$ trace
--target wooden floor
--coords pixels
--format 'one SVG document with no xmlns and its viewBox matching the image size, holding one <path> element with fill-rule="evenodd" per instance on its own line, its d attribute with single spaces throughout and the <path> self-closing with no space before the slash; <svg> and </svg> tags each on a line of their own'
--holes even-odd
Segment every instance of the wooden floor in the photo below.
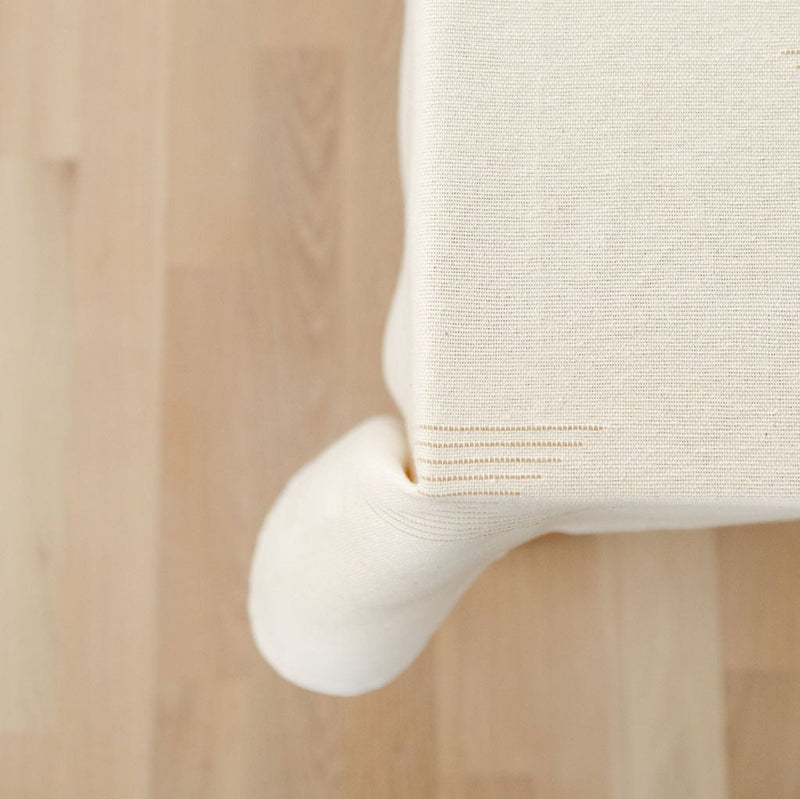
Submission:
<svg viewBox="0 0 800 799">
<path fill-rule="evenodd" d="M 285 684 L 257 657 L 245 621 L 246 574 L 261 516 L 292 470 L 365 415 L 392 408 L 380 380 L 380 336 L 403 242 L 395 140 L 396 79 L 402 7 L 391 0 L 0 0 L 0 796 L 4 799 L 563 799 L 787 799 L 800 797 L 800 525 L 639 535 L 544 539 L 516 551 L 482 577 L 410 672 L 381 693 L 348 700 L 319 697 Z"/>
</svg>

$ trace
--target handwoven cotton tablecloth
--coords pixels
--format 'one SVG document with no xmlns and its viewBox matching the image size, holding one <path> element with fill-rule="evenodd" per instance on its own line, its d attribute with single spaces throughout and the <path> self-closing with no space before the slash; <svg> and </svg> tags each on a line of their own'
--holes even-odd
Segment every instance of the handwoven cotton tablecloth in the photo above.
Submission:
<svg viewBox="0 0 800 799">
<path fill-rule="evenodd" d="M 791 0 L 552 0 L 407 0 L 402 60 L 399 125 L 406 228 L 403 263 L 385 337 L 384 374 L 404 421 L 378 416 L 355 429 L 293 477 L 266 520 L 253 561 L 249 611 L 254 634 L 262 654 L 288 679 L 314 690 L 349 695 L 384 685 L 409 664 L 474 577 L 510 548 L 547 531 L 593 532 L 714 526 L 800 517 L 800 4 Z"/>
</svg>

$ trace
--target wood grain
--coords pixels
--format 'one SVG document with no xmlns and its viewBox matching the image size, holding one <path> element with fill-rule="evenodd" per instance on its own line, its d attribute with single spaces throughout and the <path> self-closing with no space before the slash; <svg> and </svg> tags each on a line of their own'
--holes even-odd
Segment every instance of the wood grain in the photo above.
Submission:
<svg viewBox="0 0 800 799">
<path fill-rule="evenodd" d="M 154 682 L 159 486 L 159 437 L 163 260 L 164 168 L 163 96 L 166 37 L 164 6 L 157 0 L 129 4 L 121 0 L 87 0 L 82 4 L 80 138 L 74 207 L 74 262 L 71 298 L 74 319 L 65 521 L 66 537 L 62 594 L 58 603 L 62 650 L 58 667 L 62 703 L 59 746 L 53 776 L 59 797 L 141 797 L 149 788 L 153 724 Z"/>
<path fill-rule="evenodd" d="M 604 604 L 603 623 L 610 663 L 612 710 L 613 772 L 613 795 L 630 799 L 641 796 L 667 799 L 674 796 L 721 799 L 728 795 L 724 727 L 724 684 L 718 612 L 716 541 L 713 531 L 672 532 L 599 537 Z"/>
<path fill-rule="evenodd" d="M 151 799 L 182 797 L 285 799 L 723 799 L 798 799 L 800 783 L 800 524 L 604 537 L 550 536 L 513 552 L 482 575 L 420 659 L 392 686 L 368 696 L 345 700 L 318 696 L 284 683 L 259 659 L 246 626 L 245 597 L 250 555 L 263 514 L 291 472 L 360 418 L 393 407 L 380 380 L 381 333 L 401 253 L 403 231 L 396 142 L 397 63 L 403 11 L 401 0 L 196 0 L 6 0 L 0 4 L 0 585 L 0 796 L 12 799 Z"/>
<path fill-rule="evenodd" d="M 66 441 L 68 432 L 72 326 L 70 300 L 71 239 L 69 229 L 74 191 L 73 171 L 67 166 L 0 156 L 0 240 L 6 265 L 0 274 L 0 317 L 5 321 L 0 343 L 0 440 L 0 535 L 3 601 L 0 605 L 0 660 L 3 678 L 0 682 L 0 732 L 39 732 L 52 729 L 57 721 L 56 676 L 58 634 L 54 612 L 58 574 L 64 536 L 66 469 Z"/>
</svg>

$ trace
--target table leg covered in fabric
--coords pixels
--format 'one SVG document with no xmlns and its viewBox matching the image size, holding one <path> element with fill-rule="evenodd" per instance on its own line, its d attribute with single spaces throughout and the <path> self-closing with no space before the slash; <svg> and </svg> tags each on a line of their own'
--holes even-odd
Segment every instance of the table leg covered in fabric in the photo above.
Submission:
<svg viewBox="0 0 800 799">
<path fill-rule="evenodd" d="M 585 533 L 716 526 L 800 517 L 800 59 L 800 43 L 786 38 L 800 29 L 800 5 L 784 0 L 757 3 L 575 0 L 553 4 L 514 0 L 407 0 L 399 123 L 406 229 L 403 263 L 385 335 L 384 375 L 403 418 L 373 417 L 340 439 L 291 479 L 266 519 L 253 560 L 248 613 L 262 655 L 286 678 L 313 691 L 349 695 L 381 687 L 407 667 L 476 576 L 511 548 L 548 531 Z"/>
</svg>

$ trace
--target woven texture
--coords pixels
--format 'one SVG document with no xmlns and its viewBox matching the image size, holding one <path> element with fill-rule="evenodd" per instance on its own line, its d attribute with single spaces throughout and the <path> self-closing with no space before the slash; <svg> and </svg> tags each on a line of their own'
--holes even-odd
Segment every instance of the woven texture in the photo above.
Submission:
<svg viewBox="0 0 800 799">
<path fill-rule="evenodd" d="M 792 2 L 500 2 L 412 2 L 408 9 L 402 134 L 407 207 L 408 320 L 411 382 L 400 388 L 422 489 L 437 495 L 473 491 L 625 501 L 638 498 L 669 502 L 792 503 L 800 496 L 800 85 L 800 40 L 800 6 Z"/>
</svg>

